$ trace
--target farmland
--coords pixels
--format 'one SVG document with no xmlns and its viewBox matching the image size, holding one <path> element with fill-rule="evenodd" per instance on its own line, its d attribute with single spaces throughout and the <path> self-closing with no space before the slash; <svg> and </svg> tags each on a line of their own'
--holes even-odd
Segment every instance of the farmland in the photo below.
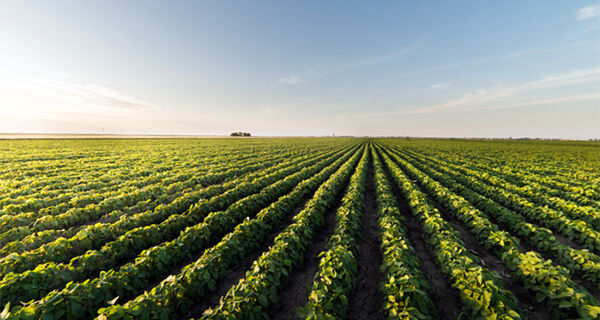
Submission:
<svg viewBox="0 0 600 320">
<path fill-rule="evenodd" d="M 576 141 L 545 141 L 323 138 L 242 138 L 238 139 L 180 139 L 14 140 L 0 141 L 0 306 L 2 319 L 396 319 L 599 319 L 600 315 L 600 143 Z"/>
</svg>

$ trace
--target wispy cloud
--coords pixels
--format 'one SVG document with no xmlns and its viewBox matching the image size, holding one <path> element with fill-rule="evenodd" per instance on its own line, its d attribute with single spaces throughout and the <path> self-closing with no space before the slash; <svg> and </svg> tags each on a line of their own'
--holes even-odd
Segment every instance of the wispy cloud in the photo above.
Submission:
<svg viewBox="0 0 600 320">
<path fill-rule="evenodd" d="M 437 65 L 420 69 L 403 72 L 391 77 L 361 83 L 361 85 L 372 83 L 382 83 L 391 82 L 419 75 L 442 70 L 464 67 L 465 66 L 519 58 L 551 52 L 557 52 L 590 45 L 597 46 L 597 41 L 589 42 L 577 42 L 568 44 L 563 46 L 547 48 L 531 48 L 514 51 L 494 56 L 478 58 Z M 310 68 L 303 72 L 291 73 L 277 80 L 278 84 L 298 84 L 307 82 L 334 74 L 359 68 L 383 63 L 397 59 L 417 49 L 422 44 L 416 44 L 395 52 L 380 56 L 376 56 L 339 65 L 338 67 L 327 70 L 320 70 L 317 68 Z"/>
<path fill-rule="evenodd" d="M 517 98 L 521 95 L 534 91 L 572 85 L 589 82 L 600 81 L 600 68 L 591 68 L 593 69 L 578 70 L 562 74 L 546 76 L 538 80 L 512 86 L 479 90 L 475 92 L 468 93 L 457 99 L 448 101 L 441 104 L 402 111 L 411 114 L 445 112 L 505 108 L 508 106 L 519 106 L 532 105 L 530 100 L 514 102 L 507 102 L 507 100 Z M 591 95 L 585 95 L 587 98 Z"/>
<path fill-rule="evenodd" d="M 502 104 L 491 106 L 487 108 L 485 107 L 479 109 L 484 110 L 488 109 L 492 110 L 499 109 L 504 109 L 520 107 L 524 107 L 540 105 L 544 105 L 560 103 L 569 103 L 599 99 L 600 99 L 600 93 L 591 93 L 589 94 L 573 95 L 567 96 L 557 97 L 546 99 L 537 99 L 533 100 L 516 102 L 512 103 Z"/>
<path fill-rule="evenodd" d="M 518 58 L 527 55 L 531 54 L 534 50 L 523 50 L 521 51 L 517 51 L 502 55 L 498 56 L 473 59 L 454 62 L 438 65 L 433 66 L 421 69 L 404 72 L 391 77 L 382 79 L 375 81 L 376 82 L 387 82 L 394 81 L 414 76 L 436 71 L 461 67 L 469 65 L 473 65 L 478 64 L 495 61 Z"/>
<path fill-rule="evenodd" d="M 277 82 L 280 84 L 289 85 L 293 85 L 298 84 L 304 82 L 298 74 L 292 73 L 278 79 Z"/>
<path fill-rule="evenodd" d="M 260 112 L 267 115 L 274 115 L 282 113 L 282 108 L 276 106 L 270 105 L 264 105 L 258 108 L 259 113 Z"/>
<path fill-rule="evenodd" d="M 39 93 L 79 103 L 111 108 L 130 110 L 140 110 L 149 109 L 156 110 L 161 108 L 157 105 L 143 101 L 133 97 L 111 89 L 95 84 L 78 84 L 69 82 L 39 78 L 25 78 L 21 80 L 20 86 L 26 89 Z"/>
<path fill-rule="evenodd" d="M 435 89 L 435 90 L 439 89 L 443 89 L 448 88 L 453 85 L 452 84 L 451 82 L 448 82 L 444 83 L 439 83 L 433 84 L 431 85 L 431 89 Z"/>
<path fill-rule="evenodd" d="M 577 95 L 554 97 L 546 99 L 542 99 L 527 97 L 526 94 L 540 90 L 544 90 L 584 83 L 596 82 L 600 82 L 600 68 L 593 68 L 591 69 L 577 70 L 566 73 L 548 76 L 543 77 L 537 80 L 516 85 L 490 88 L 467 93 L 460 97 L 439 104 L 406 110 L 399 110 L 390 112 L 348 115 L 341 115 L 344 117 L 368 117 L 413 114 L 423 114 L 466 111 L 485 110 L 511 108 L 556 103 L 563 103 L 573 101 L 580 101 L 596 99 L 600 98 L 600 93 L 589 93 Z"/>
<path fill-rule="evenodd" d="M 361 68 L 382 64 L 398 59 L 415 50 L 421 44 L 416 44 L 387 54 L 369 57 L 362 59 L 348 61 L 339 63 L 333 67 L 321 68 L 315 67 L 307 68 L 306 71 L 290 73 L 278 79 L 277 78 L 277 83 L 285 85 L 293 85 L 307 82 L 326 77 L 332 75 Z"/>
<path fill-rule="evenodd" d="M 587 20 L 593 18 L 599 17 L 600 15 L 600 6 L 598 5 L 590 5 L 580 9 L 575 13 L 576 19 L 580 21 Z"/>
<path fill-rule="evenodd" d="M 575 48 L 579 48 L 587 46 L 598 46 L 598 41 L 588 41 L 586 42 L 577 42 L 562 46 L 549 48 L 533 48 L 518 50 L 495 56 L 485 57 L 442 64 L 415 70 L 407 71 L 394 76 L 364 83 L 362 84 L 373 83 L 380 83 L 391 82 L 419 75 L 442 70 L 458 68 L 470 65 L 475 65 L 493 62 L 520 58 L 529 56 L 538 55 L 550 52 L 558 52 Z"/>
</svg>

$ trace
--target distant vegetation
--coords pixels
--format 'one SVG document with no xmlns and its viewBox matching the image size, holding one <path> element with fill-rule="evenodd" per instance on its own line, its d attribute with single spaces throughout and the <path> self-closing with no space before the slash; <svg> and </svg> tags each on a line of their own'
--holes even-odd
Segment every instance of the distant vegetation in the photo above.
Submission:
<svg viewBox="0 0 600 320">
<path fill-rule="evenodd" d="M 499 319 L 598 319 L 600 312 L 600 161 L 597 142 L 538 141 L 532 140 L 369 139 L 324 138 L 182 139 L 134 139 L 0 140 L 0 319 L 87 319 L 110 320 L 149 319 L 283 319 L 297 315 L 301 319 Z"/>
<path fill-rule="evenodd" d="M 235 137 L 250 137 L 251 135 L 250 133 L 242 132 L 234 132 L 230 134 L 230 136 Z"/>
</svg>

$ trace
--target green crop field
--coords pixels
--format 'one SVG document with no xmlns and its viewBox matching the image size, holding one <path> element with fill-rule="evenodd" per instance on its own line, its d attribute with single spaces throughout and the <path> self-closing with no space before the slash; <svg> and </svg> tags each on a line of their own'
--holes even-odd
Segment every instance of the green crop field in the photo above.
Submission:
<svg viewBox="0 0 600 320">
<path fill-rule="evenodd" d="M 134 139 L 0 140 L 0 309 L 0 319 L 484 319 L 599 319 L 600 311 L 600 143 L 578 141 L 386 139 L 331 138 L 238 138 L 230 139 Z"/>
</svg>

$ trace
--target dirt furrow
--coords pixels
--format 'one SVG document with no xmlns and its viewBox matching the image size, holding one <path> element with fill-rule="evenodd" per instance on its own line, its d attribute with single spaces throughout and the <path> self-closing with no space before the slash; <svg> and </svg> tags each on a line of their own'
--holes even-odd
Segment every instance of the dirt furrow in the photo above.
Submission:
<svg viewBox="0 0 600 320">
<path fill-rule="evenodd" d="M 377 222 L 377 208 L 374 177 L 373 162 L 371 161 L 367 174 L 366 190 L 364 200 L 364 207 L 362 225 L 361 238 L 359 244 L 359 250 L 356 256 L 357 262 L 357 274 L 355 286 L 349 296 L 349 300 L 348 319 L 369 319 L 373 320 L 384 319 L 382 308 L 382 298 L 379 290 L 380 276 L 379 269 L 381 262 L 381 254 L 379 248 L 379 240 L 377 234 L 378 227 Z"/>
<path fill-rule="evenodd" d="M 215 291 L 206 298 L 197 302 L 196 306 L 191 310 L 189 314 L 181 319 L 188 319 L 192 317 L 196 317 L 199 318 L 205 310 L 218 304 L 221 297 L 227 293 L 230 288 L 238 283 L 245 275 L 246 271 L 250 269 L 255 260 L 268 250 L 273 243 L 276 236 L 280 234 L 283 230 L 293 222 L 293 217 L 303 209 L 310 198 L 310 196 L 303 200 L 301 205 L 299 205 L 292 210 L 268 236 L 261 246 L 251 252 L 237 263 L 229 272 L 226 277 L 217 282 L 215 289 Z M 201 253 L 195 258 L 197 259 L 204 253 Z"/>
<path fill-rule="evenodd" d="M 331 208 L 325 212 L 325 225 L 316 234 L 312 244 L 306 249 L 303 262 L 298 266 L 294 270 L 283 286 L 278 298 L 278 302 L 270 305 L 267 311 L 269 319 L 298 319 L 296 309 L 305 305 L 308 301 L 308 294 L 318 267 L 319 261 L 319 254 L 325 249 L 326 245 L 336 226 L 336 213 L 341 204 L 341 201 L 347 188 L 348 180 Z"/>
<path fill-rule="evenodd" d="M 513 237 L 519 240 L 519 244 L 523 252 L 533 251 L 540 255 L 543 258 L 551 262 L 553 266 L 560 266 L 560 264 L 547 253 L 536 248 L 520 236 L 512 231 L 502 227 L 499 224 L 500 229 L 508 233 Z M 598 298 L 600 294 L 598 291 L 590 281 L 586 281 L 576 274 L 571 273 L 570 278 L 576 283 L 585 288 L 594 296 Z M 553 233 L 556 238 L 564 244 L 573 248 L 578 249 L 582 248 L 579 244 L 575 243 L 571 240 L 559 234 Z M 490 222 L 497 224 L 497 220 L 491 216 L 487 215 Z M 496 202 L 497 205 L 509 211 L 510 209 L 501 204 Z M 463 186 L 467 189 L 476 192 L 476 191 L 467 186 Z M 441 206 L 435 204 L 438 208 Z M 529 222 L 536 226 L 537 224 Z M 480 210 L 485 213 L 485 210 Z"/>
<path fill-rule="evenodd" d="M 450 223 L 455 230 L 459 232 L 461 238 L 465 244 L 466 248 L 480 259 L 480 264 L 486 267 L 491 271 L 497 272 L 502 278 L 502 282 L 505 288 L 511 291 L 517 298 L 519 307 L 522 308 L 528 319 L 533 320 L 537 320 L 552 319 L 552 315 L 544 304 L 537 301 L 534 294 L 514 279 L 512 277 L 510 271 L 497 256 L 490 252 L 480 245 L 474 235 L 470 233 L 464 225 L 429 195 L 429 199 L 438 210 L 444 219 Z M 419 182 L 414 182 L 423 190 Z"/>
<path fill-rule="evenodd" d="M 408 236 L 410 243 L 414 249 L 420 262 L 421 269 L 430 286 L 428 293 L 430 298 L 436 306 L 440 320 L 446 320 L 457 319 L 461 312 L 462 303 L 458 291 L 451 287 L 449 280 L 444 275 L 436 264 L 435 258 L 425 239 L 425 234 L 420 223 L 417 219 L 411 212 L 407 202 L 392 178 L 388 168 L 384 166 L 384 170 L 394 192 L 400 209 L 404 216 L 404 223 L 408 231 Z"/>
</svg>

